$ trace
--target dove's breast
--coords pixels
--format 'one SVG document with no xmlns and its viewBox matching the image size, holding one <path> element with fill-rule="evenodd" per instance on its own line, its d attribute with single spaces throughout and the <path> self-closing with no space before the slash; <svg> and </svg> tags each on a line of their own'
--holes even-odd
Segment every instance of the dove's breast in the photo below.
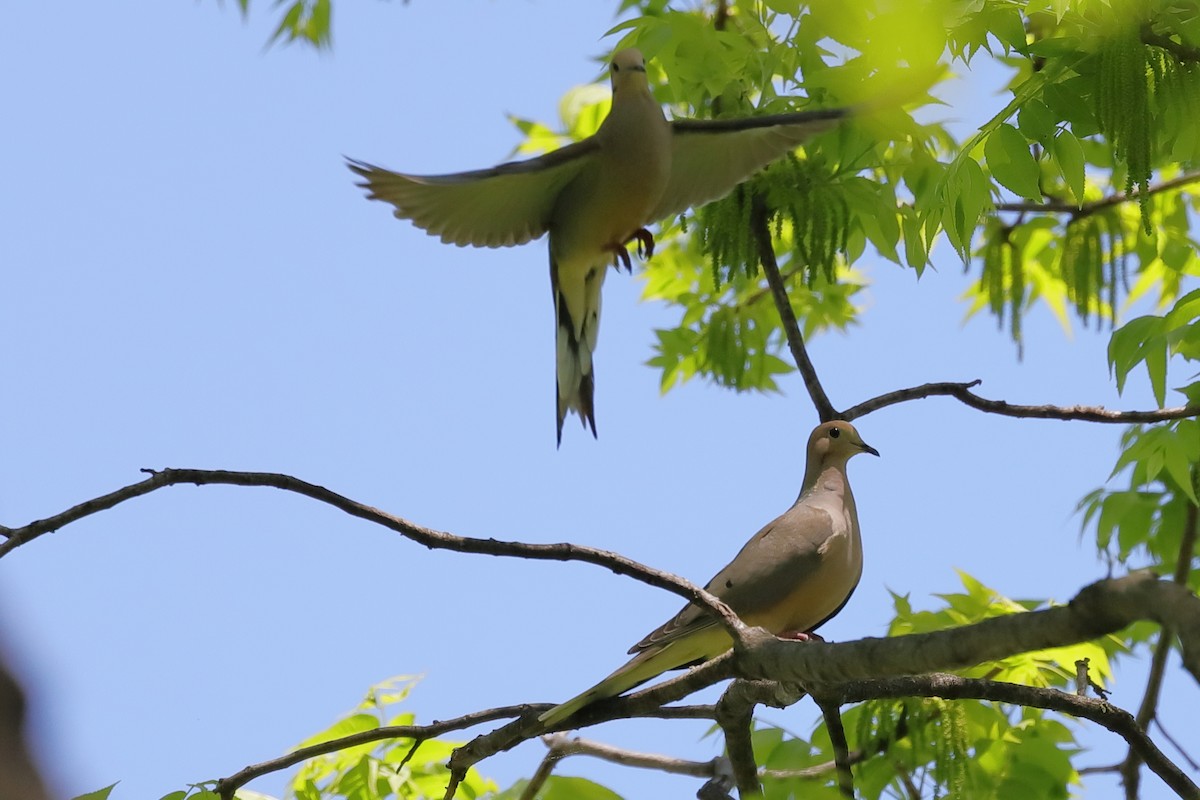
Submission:
<svg viewBox="0 0 1200 800">
<path fill-rule="evenodd" d="M 653 98 L 647 94 L 644 98 L 632 98 L 627 102 L 617 102 L 596 136 L 600 148 L 589 164 L 572 183 L 566 187 L 555 206 L 551 229 L 561 241 L 569 241 L 577 251 L 607 252 L 613 245 L 624 245 L 636 231 L 651 222 L 648 218 L 666 187 L 671 167 L 671 128 Z"/>
</svg>

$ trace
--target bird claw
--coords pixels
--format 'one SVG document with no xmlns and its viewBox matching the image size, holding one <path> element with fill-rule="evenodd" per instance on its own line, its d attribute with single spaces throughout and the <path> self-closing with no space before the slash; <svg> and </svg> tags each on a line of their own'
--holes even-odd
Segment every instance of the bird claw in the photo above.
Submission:
<svg viewBox="0 0 1200 800">
<path fill-rule="evenodd" d="M 814 641 L 824 643 L 825 641 L 821 636 L 813 632 L 795 631 L 786 631 L 776 635 L 781 639 L 803 642 Z"/>
<path fill-rule="evenodd" d="M 609 249 L 614 255 L 614 268 L 618 269 L 625 268 L 628 273 L 632 274 L 632 265 L 630 256 L 624 245 L 611 245 Z"/>
<path fill-rule="evenodd" d="M 630 255 L 625 245 L 633 242 L 637 242 L 637 251 L 639 258 L 644 260 L 649 258 L 653 255 L 655 243 L 653 235 L 646 228 L 639 228 L 628 238 L 624 244 L 610 244 L 607 248 L 614 256 L 613 266 L 618 270 L 623 267 L 627 272 L 632 273 L 632 263 Z"/>
<path fill-rule="evenodd" d="M 639 257 L 645 260 L 653 256 L 655 242 L 653 235 L 646 228 L 640 228 L 632 234 L 629 241 L 637 241 L 637 249 Z"/>
</svg>

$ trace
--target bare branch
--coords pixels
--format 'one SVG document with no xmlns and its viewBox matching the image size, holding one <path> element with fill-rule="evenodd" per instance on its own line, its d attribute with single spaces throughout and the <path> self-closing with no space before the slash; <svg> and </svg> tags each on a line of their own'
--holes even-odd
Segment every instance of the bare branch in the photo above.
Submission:
<svg viewBox="0 0 1200 800">
<path fill-rule="evenodd" d="M 1103 765 L 1079 768 L 1078 772 L 1080 776 L 1091 774 L 1106 774 L 1119 772 L 1120 768 L 1120 764 L 1113 764 L 1109 765 Z"/>
<path fill-rule="evenodd" d="M 533 800 L 549 778 L 561 758 L 554 747 L 550 747 L 522 791 L 519 800 Z"/>
<path fill-rule="evenodd" d="M 1170 733 L 1162 723 L 1161 719 L 1156 718 L 1153 725 L 1159 730 L 1163 737 L 1167 742 L 1171 744 L 1188 765 L 1192 771 L 1200 771 L 1200 766 Z"/>
<path fill-rule="evenodd" d="M 669 773 L 701 778 L 710 778 L 718 774 L 719 757 L 703 762 L 677 758 L 659 754 L 638 752 L 579 737 L 570 737 L 563 733 L 556 733 L 541 737 L 558 759 L 574 755 L 590 756 L 625 766 L 663 771 Z"/>
<path fill-rule="evenodd" d="M 761 197 L 755 195 L 752 204 L 750 225 L 758 247 L 759 259 L 771 290 L 794 361 L 822 422 L 837 418 L 836 412 L 821 384 L 814 365 L 810 359 L 783 280 L 775 256 L 769 228 L 767 210 Z"/>
<path fill-rule="evenodd" d="M 1066 421 L 1085 421 L 1116 424 L 1149 423 L 1200 416 L 1200 405 L 1141 411 L 1112 411 L 1100 406 L 1021 405 L 980 397 L 969 390 L 981 383 L 979 379 L 969 382 L 949 382 L 929 383 L 914 387 L 892 391 L 855 405 L 841 414 L 841 418 L 852 420 L 891 405 L 934 396 L 950 396 L 977 410 L 1013 417 L 1051 419 Z"/>
<path fill-rule="evenodd" d="M 1142 730 L 1148 729 L 1155 717 L 1163 683 L 1166 665 L 1174 635 L 1170 627 L 1164 627 L 1160 632 L 1153 653 L 1143 698 L 1135 718 L 1138 725 Z M 1200 525 L 1197 506 L 1188 503 L 1175 567 L 1172 577 L 1173 582 L 1186 587 L 1197 539 L 1197 530 Z M 1141 755 L 1131 746 L 1128 753 L 1119 768 L 1126 797 L 1136 799 L 1140 782 Z M 1197 478 L 1197 469 L 1191 470 L 1193 486 Z"/>
<path fill-rule="evenodd" d="M 995 204 L 995 210 L 999 212 L 1038 213 L 1067 213 L 1078 219 L 1126 202 L 1138 201 L 1140 192 L 1122 192 L 1080 205 L 1061 201 L 1051 201 L 1043 203 L 1012 202 Z M 1148 187 L 1146 195 L 1152 195 L 1172 190 L 1195 182 L 1200 181 L 1200 172 L 1190 172 Z"/>
<path fill-rule="evenodd" d="M 540 713 L 552 706 L 545 705 L 520 705 L 501 707 L 476 712 L 445 721 L 437 721 L 427 725 L 385 726 L 372 730 L 359 732 L 295 750 L 283 756 L 246 767 L 230 776 L 217 781 L 215 792 L 224 800 L 232 800 L 236 791 L 254 779 L 295 765 L 314 757 L 331 753 L 357 745 L 391 739 L 412 738 L 416 744 L 452 731 L 466 729 L 483 723 L 530 713 Z"/>
<path fill-rule="evenodd" d="M 611 720 L 638 717 L 715 719 L 716 714 L 714 706 L 661 707 L 663 703 L 670 702 L 702 688 L 732 676 L 733 653 L 726 653 L 675 678 L 634 693 L 597 702 L 582 709 L 565 722 L 573 728 L 587 727 Z M 455 751 L 449 763 L 452 773 L 464 774 L 468 768 L 497 753 L 510 749 L 524 741 L 547 732 L 546 726 L 539 722 L 536 714 L 527 714 L 521 718 L 475 738 Z M 552 726 L 551 731 L 564 729 Z"/>
<path fill-rule="evenodd" d="M 840 702 L 836 699 L 823 695 L 814 695 L 814 699 L 821 710 L 832 745 L 837 773 L 838 785 L 841 794 L 850 800 L 855 800 L 853 778 L 850 766 L 850 753 L 840 713 Z"/>
<path fill-rule="evenodd" d="M 717 705 L 716 721 L 723 731 L 733 779 L 742 798 L 754 797 L 762 793 L 752 742 L 753 713 L 765 682 L 738 681 L 733 682 L 723 694 Z"/>
<path fill-rule="evenodd" d="M 735 639 L 744 626 L 722 601 L 686 580 L 667 572 L 648 567 L 617 553 L 570 543 L 538 544 L 465 537 L 424 527 L 402 518 L 350 499 L 325 488 L 288 475 L 276 473 L 188 469 L 167 469 L 160 471 L 144 469 L 150 478 L 84 502 L 49 518 L 32 522 L 23 527 L 2 529 L 8 539 L 0 544 L 0 557 L 38 537 L 123 502 L 165 487 L 180 484 L 270 487 L 293 492 L 330 505 L 348 514 L 385 527 L 431 549 L 443 549 L 459 552 L 539 560 L 580 561 L 597 565 L 676 594 L 714 613 Z"/>
</svg>

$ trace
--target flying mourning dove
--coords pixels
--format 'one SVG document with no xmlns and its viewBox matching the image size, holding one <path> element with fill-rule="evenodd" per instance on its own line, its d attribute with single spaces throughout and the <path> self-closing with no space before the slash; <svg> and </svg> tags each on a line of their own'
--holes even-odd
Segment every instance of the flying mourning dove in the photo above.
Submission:
<svg viewBox="0 0 1200 800">
<path fill-rule="evenodd" d="M 609 263 L 631 268 L 626 245 L 634 241 L 648 258 L 655 242 L 644 226 L 722 197 L 761 168 L 790 151 L 809 136 L 828 127 L 851 112 L 844 108 L 737 119 L 667 121 L 649 88 L 642 53 L 632 48 L 618 51 L 611 61 L 612 104 L 610 113 L 593 136 L 539 157 L 477 171 L 429 176 L 402 174 L 349 158 L 348 166 L 362 178 L 369 197 L 393 204 L 395 215 L 456 246 L 502 247 L 522 244 L 549 232 L 550 268 L 557 329 L 557 437 L 560 445 L 563 421 L 568 411 L 575 411 L 595 435 L 593 354 L 597 342 L 602 286 Z"/>
<path fill-rule="evenodd" d="M 790 509 L 756 533 L 731 562 L 706 585 L 705 589 L 726 603 L 748 625 L 761 627 L 782 638 L 807 640 L 816 629 L 840 611 L 856 587 L 862 572 L 862 548 L 856 507 L 846 473 L 847 460 L 862 451 L 879 456 L 847 421 L 830 421 L 815 428 L 808 441 L 806 468 L 800 495 Z M 556 724 L 595 700 L 614 697 L 667 671 L 709 660 L 729 650 L 733 641 L 714 616 L 692 603 L 629 650 L 635 657 L 592 688 L 539 716 L 546 725 Z"/>
</svg>

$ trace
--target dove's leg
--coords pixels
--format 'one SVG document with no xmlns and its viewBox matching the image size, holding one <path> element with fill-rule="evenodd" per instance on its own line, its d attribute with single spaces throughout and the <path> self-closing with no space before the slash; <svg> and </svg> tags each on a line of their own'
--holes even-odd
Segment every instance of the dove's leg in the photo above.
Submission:
<svg viewBox="0 0 1200 800">
<path fill-rule="evenodd" d="M 777 634 L 777 638 L 803 642 L 813 641 L 820 642 L 826 642 L 821 636 L 813 632 L 795 631 L 787 631 Z"/>
</svg>

